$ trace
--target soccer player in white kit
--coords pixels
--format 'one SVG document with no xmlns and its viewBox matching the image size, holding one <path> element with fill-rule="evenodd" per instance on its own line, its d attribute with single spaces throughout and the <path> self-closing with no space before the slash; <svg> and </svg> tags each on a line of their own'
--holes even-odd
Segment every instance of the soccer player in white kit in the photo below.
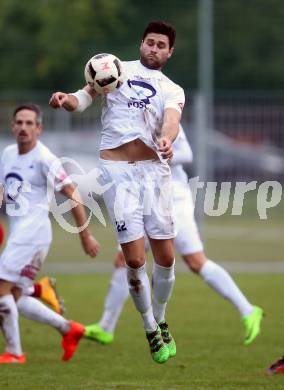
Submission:
<svg viewBox="0 0 284 390">
<path fill-rule="evenodd" d="M 23 294 L 31 296 L 39 299 L 43 302 L 49 305 L 56 313 L 62 314 L 65 310 L 63 299 L 59 295 L 57 291 L 56 284 L 56 278 L 44 277 L 23 290 Z M 0 249 L 4 241 L 4 228 L 0 220 Z M 2 202 L 0 199 L 0 203 Z"/>
<path fill-rule="evenodd" d="M 162 22 L 152 22 L 145 29 L 140 47 L 140 60 L 124 62 L 127 79 L 120 88 L 103 96 L 102 121 L 102 137 L 100 151 L 101 182 L 113 184 L 103 195 L 108 212 L 116 231 L 118 241 L 121 245 L 127 265 L 127 276 L 130 293 L 143 321 L 153 360 L 158 363 L 163 363 L 176 354 L 176 346 L 165 319 L 165 309 L 173 288 L 175 278 L 174 269 L 174 253 L 173 240 L 175 233 L 171 203 L 171 176 L 168 159 L 172 157 L 172 144 L 178 133 L 182 108 L 184 104 L 184 93 L 182 88 L 173 82 L 162 73 L 161 69 L 172 55 L 175 38 L 175 29 L 169 24 Z M 54 108 L 62 107 L 69 111 L 82 111 L 88 107 L 96 97 L 94 90 L 89 85 L 71 95 L 59 91 L 53 94 L 49 104 Z M 147 233 L 155 261 L 153 269 L 153 302 L 151 298 L 151 289 L 145 266 L 144 230 Z"/>
<path fill-rule="evenodd" d="M 245 297 L 226 270 L 211 260 L 207 259 L 205 255 L 194 216 L 194 206 L 186 172 L 184 171 L 183 164 L 190 164 L 192 161 L 192 151 L 182 128 L 181 128 L 178 136 L 173 144 L 173 158 L 171 161 L 173 200 L 173 206 L 177 229 L 177 235 L 175 238 L 175 248 L 188 266 L 194 273 L 199 274 L 204 281 L 220 295 L 230 301 L 238 310 L 241 316 L 245 329 L 245 337 L 244 344 L 248 345 L 252 343 L 260 332 L 260 324 L 263 314 L 262 309 L 251 304 Z M 110 287 L 107 296 L 105 300 L 104 311 L 99 322 L 85 327 L 85 337 L 98 341 L 104 344 L 110 344 L 113 340 L 115 327 L 123 306 L 129 295 L 125 265 L 125 261 L 121 249 L 119 249 L 116 255 L 115 262 L 115 269 L 110 283 Z"/>
<path fill-rule="evenodd" d="M 12 129 L 17 143 L 6 147 L 1 156 L 0 173 L 1 193 L 4 191 L 6 207 L 6 212 L 9 218 L 10 232 L 5 249 L 1 255 L 0 262 L 0 324 L 6 344 L 5 352 L 0 357 L 0 364 L 11 363 L 25 363 L 26 358 L 22 351 L 18 319 L 18 313 L 30 319 L 53 326 L 61 333 L 64 352 L 62 359 L 69 360 L 75 352 L 78 343 L 84 332 L 84 326 L 76 322 L 69 321 L 49 308 L 33 297 L 22 294 L 22 291 L 31 286 L 45 259 L 51 242 L 51 224 L 49 218 L 49 202 L 47 190 L 48 178 L 53 178 L 56 189 L 69 198 L 74 200 L 75 187 L 67 176 L 59 160 L 52 154 L 48 148 L 38 141 L 38 137 L 42 129 L 42 115 L 39 107 L 33 104 L 25 104 L 17 107 L 14 112 L 12 125 Z M 86 228 L 80 234 L 81 242 L 85 252 L 93 257 L 98 253 L 99 244 Z M 82 226 L 86 220 L 86 214 L 83 206 L 77 202 L 72 210 L 77 226 Z"/>
</svg>

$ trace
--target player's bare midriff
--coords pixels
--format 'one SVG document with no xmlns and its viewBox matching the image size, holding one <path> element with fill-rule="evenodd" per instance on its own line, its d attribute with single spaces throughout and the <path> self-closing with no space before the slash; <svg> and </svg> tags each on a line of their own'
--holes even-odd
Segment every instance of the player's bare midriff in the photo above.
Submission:
<svg viewBox="0 0 284 390">
<path fill-rule="evenodd" d="M 154 160 L 158 160 L 158 156 L 154 150 L 149 147 L 143 142 L 139 139 L 134 139 L 136 140 L 131 141 L 116 148 L 112 149 L 106 149 L 100 151 L 100 158 L 107 160 L 122 161 L 133 161 Z"/>
</svg>

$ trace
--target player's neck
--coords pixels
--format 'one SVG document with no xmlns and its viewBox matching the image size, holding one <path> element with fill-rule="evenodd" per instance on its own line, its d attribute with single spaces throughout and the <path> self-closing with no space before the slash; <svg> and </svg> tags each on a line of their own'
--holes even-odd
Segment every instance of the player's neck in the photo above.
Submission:
<svg viewBox="0 0 284 390">
<path fill-rule="evenodd" d="M 161 71 L 162 67 L 160 67 L 158 68 L 149 66 L 143 59 L 143 58 L 140 57 L 140 64 L 144 66 L 146 68 L 150 70 L 154 70 Z"/>
<path fill-rule="evenodd" d="M 21 155 L 29 153 L 29 152 L 35 148 L 37 144 L 37 140 L 34 141 L 30 143 L 24 143 L 22 144 L 18 143 L 18 153 Z"/>
</svg>

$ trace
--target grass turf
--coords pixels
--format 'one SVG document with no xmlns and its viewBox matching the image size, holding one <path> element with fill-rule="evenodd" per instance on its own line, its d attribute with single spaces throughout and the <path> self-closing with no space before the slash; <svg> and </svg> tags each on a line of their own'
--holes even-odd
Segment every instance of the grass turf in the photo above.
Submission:
<svg viewBox="0 0 284 390">
<path fill-rule="evenodd" d="M 284 227 L 283 220 L 274 219 L 263 221 L 256 218 L 241 218 L 230 216 L 222 217 L 208 217 L 205 221 L 204 225 L 201 229 L 205 244 L 205 250 L 208 257 L 218 261 L 258 262 L 277 261 L 284 261 L 282 234 Z M 81 248 L 79 239 L 76 235 L 65 232 L 55 223 L 53 225 L 53 235 L 54 239 L 48 257 L 48 262 L 85 262 L 90 260 L 83 252 Z M 90 229 L 101 244 L 101 251 L 95 261 L 102 262 L 112 262 L 117 247 L 113 228 L 108 224 L 106 228 L 98 223 L 93 222 Z M 178 253 L 176 258 L 180 259 Z"/>
<path fill-rule="evenodd" d="M 110 346 L 103 346 L 83 339 L 72 361 L 65 363 L 61 362 L 60 336 L 52 328 L 21 319 L 21 329 L 23 345 L 28 357 L 28 363 L 23 366 L 1 366 L 0 389 L 69 389 L 115 389 L 119 390 L 138 389 L 172 389 L 208 390 L 263 389 L 284 389 L 284 376 L 266 377 L 263 370 L 284 351 L 283 316 L 279 306 L 279 298 L 284 292 L 283 275 L 236 275 L 236 281 L 250 299 L 264 308 L 266 313 L 262 333 L 255 343 L 249 347 L 242 346 L 243 329 L 237 312 L 230 304 L 216 295 L 199 278 L 189 274 L 178 274 L 174 294 L 168 308 L 168 322 L 177 342 L 178 356 L 163 365 L 157 365 L 151 360 L 140 319 L 129 299 L 118 323 L 114 344 Z M 69 276 L 58 276 L 60 291 L 66 298 L 67 317 L 87 323 L 99 320 L 105 294 L 107 290 L 109 275 L 73 275 Z"/>
<path fill-rule="evenodd" d="M 83 339 L 73 360 L 67 363 L 61 363 L 60 338 L 56 332 L 43 325 L 21 320 L 21 325 L 23 346 L 28 355 L 28 363 L 24 366 L 1 366 L 0 388 L 13 389 L 69 389 L 117 389 L 121 390 L 136 389 L 187 389 L 191 390 L 272 389 L 284 389 L 284 376 L 268 377 L 264 376 L 264 369 L 284 352 L 283 317 L 279 303 L 284 290 L 283 275 L 240 275 L 235 278 L 242 289 L 252 301 L 264 307 L 267 316 L 264 321 L 262 334 L 254 345 L 247 347 L 242 346 L 243 329 L 237 312 L 229 303 L 221 299 L 197 278 L 187 273 L 178 275 L 174 294 L 168 309 L 168 320 L 172 331 L 176 338 L 178 350 L 177 357 L 160 366 L 152 362 L 145 339 L 140 319 L 131 301 L 127 303 L 117 327 L 114 345 L 105 347 Z M 268 220 L 258 220 L 253 203 L 242 217 L 225 216 L 206 218 L 203 232 L 206 244 L 206 250 L 208 257 L 218 260 L 239 261 L 283 261 L 283 247 L 281 235 L 283 228 L 283 200 L 280 206 L 271 211 Z M 86 323 L 97 321 L 100 316 L 108 283 L 109 275 L 58 276 L 60 290 L 65 298 L 67 309 L 66 317 Z M 78 237 L 64 232 L 58 225 L 54 224 L 54 239 L 47 262 L 68 262 L 93 261 L 84 256 L 80 246 Z M 101 252 L 96 261 L 112 261 L 116 247 L 113 229 L 108 225 L 107 229 L 96 223 L 92 223 L 92 229 L 101 244 Z"/>
</svg>

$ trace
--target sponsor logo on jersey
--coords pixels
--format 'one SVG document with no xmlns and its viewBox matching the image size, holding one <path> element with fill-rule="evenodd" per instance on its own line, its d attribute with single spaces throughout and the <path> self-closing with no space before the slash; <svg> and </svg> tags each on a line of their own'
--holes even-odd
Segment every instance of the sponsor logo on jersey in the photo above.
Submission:
<svg viewBox="0 0 284 390">
<path fill-rule="evenodd" d="M 130 98 L 132 101 L 128 103 L 128 107 L 143 108 L 147 105 L 150 104 L 150 99 L 154 97 L 155 96 L 157 92 L 155 88 L 150 84 L 143 81 L 135 80 L 128 80 L 127 82 L 130 89 L 135 92 L 136 96 Z"/>
<path fill-rule="evenodd" d="M 23 179 L 19 174 L 14 172 L 9 172 L 5 177 L 5 185 L 6 189 L 7 197 L 10 201 L 14 201 L 19 194 L 22 188 L 23 184 Z"/>
</svg>

